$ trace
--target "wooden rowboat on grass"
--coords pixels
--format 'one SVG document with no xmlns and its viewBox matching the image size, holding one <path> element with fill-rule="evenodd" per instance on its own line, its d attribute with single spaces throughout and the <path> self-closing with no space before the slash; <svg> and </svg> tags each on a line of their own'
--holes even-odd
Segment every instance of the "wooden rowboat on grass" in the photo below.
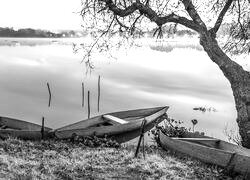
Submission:
<svg viewBox="0 0 250 180">
<path fill-rule="evenodd" d="M 32 123 L 25 121 L 11 118 L 5 117 L 0 117 L 0 138 L 4 139 L 8 137 L 14 137 L 22 139 L 33 140 L 37 140 L 42 138 L 42 130 L 41 132 L 42 126 L 38 125 L 39 124 Z M 53 129 L 46 127 L 45 127 L 44 128 L 44 138 L 48 138 L 49 136 L 48 130 L 49 131 Z"/>
<path fill-rule="evenodd" d="M 198 134 L 192 133 L 185 133 L 182 138 L 177 138 L 171 137 L 173 138 L 167 136 L 160 131 L 159 139 L 161 146 L 165 149 L 170 149 L 190 156 L 198 159 L 206 163 L 213 164 L 217 165 L 224 168 L 229 171 L 233 171 L 245 175 L 250 173 L 250 150 L 237 145 L 235 145 L 225 141 Z"/>
<path fill-rule="evenodd" d="M 125 111 L 110 113 L 98 116 L 85 120 L 57 129 L 53 131 L 55 137 L 62 139 L 67 139 L 76 136 L 82 136 L 80 137 L 90 136 L 94 135 L 100 137 L 107 135 L 109 137 L 111 137 L 119 143 L 125 142 L 135 138 L 140 135 L 140 130 L 142 122 L 145 118 L 146 122 L 144 129 L 145 132 L 153 128 L 155 124 L 159 123 L 164 119 L 162 118 L 165 114 L 169 107 L 165 106 L 166 107 L 160 107 L 144 109 Z"/>
</svg>

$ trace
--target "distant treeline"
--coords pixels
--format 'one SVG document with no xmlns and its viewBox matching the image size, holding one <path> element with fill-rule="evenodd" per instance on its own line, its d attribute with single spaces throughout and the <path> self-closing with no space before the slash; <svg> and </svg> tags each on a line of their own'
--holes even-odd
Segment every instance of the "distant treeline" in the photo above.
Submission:
<svg viewBox="0 0 250 180">
<path fill-rule="evenodd" d="M 78 31 L 78 32 L 72 30 L 66 31 L 62 31 L 58 33 L 56 33 L 49 31 L 45 30 L 33 29 L 29 28 L 23 29 L 14 30 L 13 28 L 1 28 L 0 26 L 0 37 L 32 37 L 49 38 L 53 38 L 70 37 L 79 37 L 84 35 L 85 34 Z"/>
<path fill-rule="evenodd" d="M 81 37 L 86 36 L 91 33 L 82 31 L 66 30 L 62 30 L 55 33 L 47 30 L 34 29 L 30 28 L 20 29 L 16 30 L 12 28 L 6 27 L 5 28 L 1 27 L 0 28 L 0 37 L 31 37 L 48 38 L 52 38 L 73 37 Z M 160 30 L 157 28 L 150 31 L 139 31 L 134 33 L 141 36 L 149 35 L 148 36 L 152 37 L 160 35 L 160 34 L 170 36 L 168 37 L 179 36 L 186 36 L 184 35 L 190 36 L 197 35 L 197 33 L 189 29 L 178 29 L 177 26 L 169 25 L 162 27 Z M 219 30 L 218 35 L 221 36 L 227 35 L 229 34 L 231 25 L 229 24 L 223 24 Z"/>
<path fill-rule="evenodd" d="M 166 25 L 159 30 L 159 28 L 156 28 L 148 32 L 145 33 L 148 33 L 151 37 L 159 35 L 160 32 L 162 35 L 166 35 L 170 37 L 173 36 L 192 36 L 197 35 L 197 32 L 194 31 L 189 29 L 179 29 L 177 26 L 173 25 Z M 229 29 L 233 26 L 231 24 L 225 23 L 223 24 L 222 24 L 218 32 L 218 36 L 222 36 L 229 35 L 231 30 Z"/>
<path fill-rule="evenodd" d="M 178 36 L 184 36 L 186 35 L 191 36 L 196 35 L 198 34 L 194 31 L 189 29 L 177 29 L 177 27 L 175 26 L 169 25 L 167 25 L 161 28 L 162 29 L 156 28 L 148 32 L 147 34 L 152 37 L 155 36 L 157 36 L 161 34 L 165 36 L 166 35 L 170 37 L 175 35 Z"/>
</svg>

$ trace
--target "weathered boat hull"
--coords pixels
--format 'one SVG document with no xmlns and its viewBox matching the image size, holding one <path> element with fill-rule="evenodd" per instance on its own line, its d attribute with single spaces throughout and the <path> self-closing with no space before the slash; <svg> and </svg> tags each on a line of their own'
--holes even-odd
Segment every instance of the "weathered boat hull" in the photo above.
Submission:
<svg viewBox="0 0 250 180">
<path fill-rule="evenodd" d="M 41 130 L 41 128 L 42 126 L 37 124 L 25 121 L 12 118 L 6 117 L 0 117 L 0 127 L 3 126 L 7 126 L 4 128 L 7 128 L 19 130 Z M 51 128 L 45 127 L 44 128 L 45 131 L 51 130 Z"/>
<path fill-rule="evenodd" d="M 206 138 L 212 138 L 207 136 L 203 136 L 191 133 L 186 133 L 183 139 L 178 140 L 178 139 L 171 138 L 160 132 L 160 142 L 161 146 L 165 149 L 169 149 L 185 154 L 198 159 L 206 163 L 214 164 L 224 168 L 229 169 L 242 174 L 249 174 L 250 170 L 250 150 L 230 143 L 221 140 L 217 141 L 195 141 L 183 140 L 186 138 L 195 138 L 199 137 Z"/>
<path fill-rule="evenodd" d="M 25 121 L 11 118 L 5 117 L 0 117 L 0 138 L 4 139 L 8 137 L 14 137 L 18 138 L 23 139 L 37 140 L 42 138 L 42 134 L 41 130 L 42 126 L 38 125 L 39 124 L 32 123 Z M 49 136 L 48 130 L 49 131 L 53 129 L 46 127 L 45 127 L 44 128 L 44 138 L 48 138 Z"/>
<path fill-rule="evenodd" d="M 114 125 L 101 125 L 107 122 L 103 119 L 103 115 L 92 118 L 85 121 L 81 121 L 68 126 L 63 127 L 58 129 L 54 131 L 55 136 L 60 139 L 66 139 L 71 137 L 75 135 L 82 136 L 90 136 L 95 135 L 100 137 L 106 135 L 113 138 L 120 143 L 128 141 L 135 138 L 140 135 L 140 130 L 143 119 L 147 120 L 146 121 L 145 128 L 145 132 L 149 130 L 153 127 L 155 123 L 159 123 L 164 119 L 160 118 L 167 112 L 168 107 L 159 107 L 153 108 L 134 110 L 111 113 L 108 114 L 130 122 L 126 124 Z"/>
<path fill-rule="evenodd" d="M 40 131 L 30 130 L 19 130 L 5 129 L 1 129 L 0 132 L 0 138 L 5 139 L 9 137 L 13 137 L 25 140 L 38 140 L 42 139 L 42 134 L 40 129 Z M 50 138 L 51 137 L 48 131 L 44 131 L 44 135 L 43 138 L 46 139 Z"/>
</svg>

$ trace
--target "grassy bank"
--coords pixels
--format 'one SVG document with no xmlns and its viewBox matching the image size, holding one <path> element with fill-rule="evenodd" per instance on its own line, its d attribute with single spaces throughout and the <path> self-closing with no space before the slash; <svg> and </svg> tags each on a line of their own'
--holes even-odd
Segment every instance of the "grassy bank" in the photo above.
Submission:
<svg viewBox="0 0 250 180">
<path fill-rule="evenodd" d="M 29 141 L 23 141 L 15 139 L 8 139 L 3 141 L 0 140 L 0 179 L 70 179 L 220 179 L 230 179 L 229 177 L 225 176 L 215 167 L 206 165 L 198 161 L 186 157 L 174 155 L 172 153 L 164 151 L 156 147 L 146 147 L 146 158 L 144 161 L 141 152 L 139 158 L 134 158 L 135 146 L 123 146 L 119 148 L 90 148 L 78 143 L 77 145 L 70 142 L 50 141 L 35 142 Z"/>
</svg>

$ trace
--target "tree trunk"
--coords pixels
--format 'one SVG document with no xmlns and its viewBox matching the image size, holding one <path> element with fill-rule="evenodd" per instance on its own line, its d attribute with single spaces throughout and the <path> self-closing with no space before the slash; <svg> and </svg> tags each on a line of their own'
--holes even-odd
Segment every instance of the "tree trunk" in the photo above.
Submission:
<svg viewBox="0 0 250 180">
<path fill-rule="evenodd" d="M 246 71 L 238 64 L 230 59 L 221 49 L 212 33 L 206 32 L 200 35 L 200 43 L 203 47 L 212 61 L 216 63 L 222 71 L 225 76 L 230 82 L 234 97 L 237 113 L 237 121 L 239 128 L 239 132 L 242 139 L 242 145 L 245 147 L 250 148 L 250 73 Z"/>
</svg>

